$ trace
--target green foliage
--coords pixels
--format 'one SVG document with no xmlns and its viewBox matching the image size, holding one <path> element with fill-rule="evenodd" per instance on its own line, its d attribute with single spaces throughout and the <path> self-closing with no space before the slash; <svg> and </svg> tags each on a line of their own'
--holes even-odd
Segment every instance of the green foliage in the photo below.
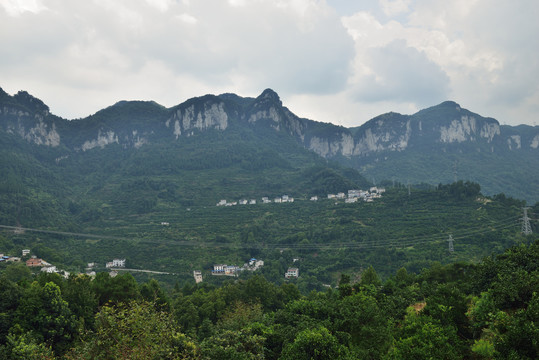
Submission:
<svg viewBox="0 0 539 360">
<path fill-rule="evenodd" d="M 317 359 L 321 360 L 326 359 L 351 359 L 348 348 L 338 342 L 337 338 L 330 333 L 326 328 L 321 327 L 319 328 L 310 330 L 308 329 L 301 332 L 297 335 L 293 343 L 289 345 L 283 350 L 283 354 L 280 359 L 285 360 L 304 360 Z"/>
<path fill-rule="evenodd" d="M 381 285 L 381 281 L 371 264 L 361 275 L 360 287 L 361 286 L 367 286 L 372 285 L 376 287 Z"/>
<path fill-rule="evenodd" d="M 228 281 L 219 286 L 204 284 L 177 286 L 172 293 L 167 293 L 155 279 L 133 286 L 134 277 L 122 275 L 112 278 L 107 273 L 99 273 L 94 280 L 86 276 L 72 276 L 67 279 L 51 274 L 39 274 L 34 282 L 22 281 L 15 283 L 0 275 L 0 315 L 2 319 L 0 353 L 6 359 L 94 359 L 139 358 L 172 359 L 328 359 L 459 359 L 463 358 L 506 359 L 536 359 L 539 354 L 539 295 L 533 288 L 530 296 L 520 291 L 519 301 L 512 301 L 497 281 L 506 281 L 504 273 L 512 271 L 522 276 L 522 284 L 535 284 L 535 271 L 539 258 L 537 241 L 531 244 L 513 247 L 497 257 L 491 257 L 475 266 L 461 262 L 445 265 L 437 263 L 418 274 L 410 273 L 402 268 L 380 285 L 373 267 L 369 271 L 375 281 L 351 286 L 351 277 L 342 273 L 339 292 L 331 289 L 302 296 L 294 283 L 274 284 L 259 276 Z M 124 291 L 138 299 L 130 301 L 118 295 Z M 105 302 L 98 306 L 98 299 Z"/>
<path fill-rule="evenodd" d="M 456 331 L 452 326 L 444 327 L 437 321 L 429 316 L 415 313 L 415 309 L 411 308 L 408 313 L 401 327 L 397 329 L 393 346 L 390 350 L 386 358 L 389 359 L 459 359 L 463 358 L 463 354 L 459 352 L 459 340 L 457 336 Z"/>
<path fill-rule="evenodd" d="M 38 343 L 45 343 L 51 346 L 55 353 L 61 354 L 66 351 L 73 340 L 78 326 L 76 318 L 72 313 L 67 302 L 62 297 L 60 289 L 57 285 L 52 282 L 47 282 L 42 286 L 37 282 L 33 282 L 24 292 L 22 296 L 18 307 L 15 314 L 16 319 L 15 322 L 20 326 L 20 330 L 25 332 Z"/>
<path fill-rule="evenodd" d="M 128 303 L 110 307 L 105 305 L 96 315 L 94 331 L 89 331 L 82 336 L 84 340 L 67 354 L 68 359 L 193 359 L 198 358 L 198 350 L 195 344 L 181 332 L 179 328 L 170 315 L 164 312 L 156 310 L 154 305 L 150 303 L 133 301 Z"/>
<path fill-rule="evenodd" d="M 140 295 L 137 282 L 130 273 L 125 273 L 112 277 L 107 273 L 102 272 L 97 274 L 95 279 L 91 284 L 96 295 L 99 305 L 101 306 L 109 302 L 116 303 L 128 302 L 135 299 L 139 298 Z"/>
</svg>

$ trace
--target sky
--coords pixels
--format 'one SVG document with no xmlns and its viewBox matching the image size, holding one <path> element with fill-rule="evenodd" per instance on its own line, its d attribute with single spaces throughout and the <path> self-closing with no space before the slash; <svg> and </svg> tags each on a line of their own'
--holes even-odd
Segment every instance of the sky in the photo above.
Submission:
<svg viewBox="0 0 539 360">
<path fill-rule="evenodd" d="M 276 90 L 285 106 L 298 116 L 348 127 L 359 126 L 375 116 L 392 111 L 408 115 L 450 99 L 480 115 L 497 119 L 501 124 L 514 125 L 522 124 L 539 125 L 539 1 L 532 0 L 166 0 L 0 0 L 0 88 L 12 95 L 22 89 L 44 101 L 54 114 L 68 119 L 83 118 L 121 100 L 153 100 L 169 108 L 197 96 L 230 92 L 256 98 L 266 87 Z"/>
</svg>

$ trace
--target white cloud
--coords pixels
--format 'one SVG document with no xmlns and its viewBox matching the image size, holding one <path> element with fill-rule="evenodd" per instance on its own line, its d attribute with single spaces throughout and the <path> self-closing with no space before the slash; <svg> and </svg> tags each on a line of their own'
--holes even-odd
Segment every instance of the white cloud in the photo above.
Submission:
<svg viewBox="0 0 539 360">
<path fill-rule="evenodd" d="M 380 4 L 382 8 L 382 10 L 387 16 L 391 17 L 405 13 L 409 12 L 409 6 L 412 0 L 380 0 Z"/>
<path fill-rule="evenodd" d="M 190 97 L 208 93 L 233 92 L 246 96 L 255 96 L 268 86 L 276 90 L 291 110 L 318 120 L 359 125 L 373 115 L 387 111 L 409 111 L 450 98 L 473 111 L 509 122 L 534 122 L 538 106 L 539 44 L 535 39 L 539 26 L 535 18 L 539 4 L 532 0 L 505 1 L 501 0 L 367 0 L 359 2 L 346 2 L 342 0 L 196 0 L 120 0 L 114 1 L 0 0 L 0 86 L 11 93 L 23 88 L 43 99 L 55 113 L 67 117 L 85 116 L 120 99 L 151 99 L 170 107 Z"/>
<path fill-rule="evenodd" d="M 26 12 L 34 13 L 34 14 L 38 13 L 47 9 L 43 4 L 41 0 L 0 0 L 0 4 L 4 9 L 10 16 L 19 16 Z"/>
</svg>

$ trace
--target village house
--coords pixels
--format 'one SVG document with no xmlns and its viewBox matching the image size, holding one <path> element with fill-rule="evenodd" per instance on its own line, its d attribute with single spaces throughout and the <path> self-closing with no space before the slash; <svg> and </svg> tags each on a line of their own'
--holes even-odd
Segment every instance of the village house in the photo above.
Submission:
<svg viewBox="0 0 539 360">
<path fill-rule="evenodd" d="M 220 200 L 217 204 L 216 206 L 226 206 L 227 202 L 226 200 Z"/>
<path fill-rule="evenodd" d="M 249 200 L 244 199 L 240 199 L 242 200 L 239 200 L 239 204 L 242 205 L 247 205 L 248 201 Z"/>
<path fill-rule="evenodd" d="M 310 199 L 310 201 L 318 201 L 318 196 L 312 196 Z"/>
<path fill-rule="evenodd" d="M 223 275 L 225 271 L 226 264 L 218 264 L 213 266 L 212 275 Z"/>
<path fill-rule="evenodd" d="M 57 273 L 58 271 L 56 267 L 57 266 L 48 266 L 46 267 L 42 267 L 41 271 L 43 272 L 50 273 Z"/>
<path fill-rule="evenodd" d="M 250 205 L 252 205 L 256 204 L 256 200 L 255 199 L 251 199 L 249 202 Z"/>
<path fill-rule="evenodd" d="M 42 259 L 37 258 L 36 256 L 32 256 L 31 258 L 26 261 L 26 266 L 31 267 L 39 267 L 43 266 L 43 262 Z"/>
<path fill-rule="evenodd" d="M 199 270 L 195 270 L 194 269 L 193 274 L 195 281 L 197 284 L 202 282 L 203 280 L 202 276 L 202 272 Z"/>
<path fill-rule="evenodd" d="M 107 262 L 106 264 L 106 268 L 110 268 L 125 267 L 125 264 L 126 260 L 124 259 L 113 259 L 113 261 L 111 262 Z"/>
<path fill-rule="evenodd" d="M 244 265 L 244 268 L 248 270 L 253 271 L 257 270 L 261 267 L 264 266 L 264 261 L 262 260 L 258 260 L 255 258 L 251 258 L 248 263 Z"/>
<path fill-rule="evenodd" d="M 262 197 L 262 201 L 264 204 L 271 203 L 271 199 L 270 201 L 268 197 Z"/>
<path fill-rule="evenodd" d="M 28 249 L 23 249 L 22 252 L 22 257 L 23 257 L 29 254 L 30 252 L 30 250 Z"/>
<path fill-rule="evenodd" d="M 232 276 L 236 275 L 237 271 L 239 271 L 240 268 L 238 266 L 232 265 L 227 265 L 224 270 L 225 270 L 225 272 L 224 274 L 228 276 Z"/>
<path fill-rule="evenodd" d="M 292 278 L 298 278 L 299 276 L 299 269 L 297 268 L 288 268 L 287 272 L 285 274 L 285 278 L 289 279 Z"/>
</svg>

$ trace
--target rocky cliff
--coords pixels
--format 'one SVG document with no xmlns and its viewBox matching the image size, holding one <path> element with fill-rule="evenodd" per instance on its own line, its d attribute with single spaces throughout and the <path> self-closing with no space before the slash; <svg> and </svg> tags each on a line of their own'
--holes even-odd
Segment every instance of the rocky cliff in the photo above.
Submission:
<svg viewBox="0 0 539 360">
<path fill-rule="evenodd" d="M 334 159 L 361 170 L 368 176 L 430 183 L 451 181 L 456 170 L 447 172 L 448 162 L 460 162 L 462 171 L 469 161 L 467 179 L 482 178 L 474 175 L 474 168 L 480 168 L 488 162 L 511 163 L 516 167 L 522 159 L 521 167 L 530 162 L 529 166 L 539 169 L 539 126 L 501 126 L 495 119 L 483 117 L 463 108 L 455 102 L 447 101 L 411 115 L 404 115 L 392 112 L 378 116 L 358 127 L 348 128 L 301 118 L 284 106 L 277 93 L 267 88 L 256 98 L 244 98 L 234 94 L 210 95 L 194 98 L 169 109 L 153 102 L 122 101 L 83 119 L 68 120 L 52 115 L 45 103 L 22 91 L 12 97 L 0 89 L 0 130 L 40 146 L 63 149 L 58 158 L 70 155 L 68 151 L 85 152 L 116 145 L 126 148 L 140 149 L 155 142 L 177 142 L 186 137 L 198 136 L 210 132 L 226 134 L 233 129 L 252 129 L 263 136 L 271 134 L 291 138 L 303 147 L 327 159 Z M 497 158 L 480 158 L 477 154 L 493 153 Z M 501 169 L 506 173 L 515 173 L 513 169 Z M 444 168 L 437 168 L 439 162 L 446 163 Z M 504 180 L 500 180 L 496 190 L 502 187 Z M 448 158 L 446 154 L 461 154 L 453 157 Z M 443 172 L 447 174 L 437 176 L 430 175 Z"/>
</svg>

